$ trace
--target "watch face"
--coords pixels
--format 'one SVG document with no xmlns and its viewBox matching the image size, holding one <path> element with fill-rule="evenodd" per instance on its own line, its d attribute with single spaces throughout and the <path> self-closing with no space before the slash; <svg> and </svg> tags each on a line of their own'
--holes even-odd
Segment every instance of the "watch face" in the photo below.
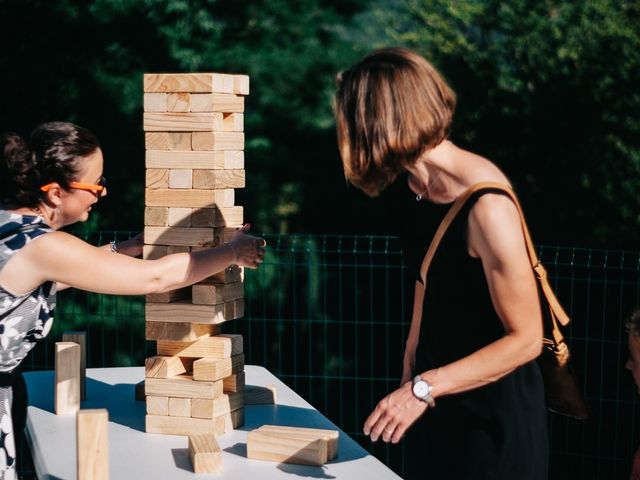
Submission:
<svg viewBox="0 0 640 480">
<path fill-rule="evenodd" d="M 417 381 L 413 386 L 413 391 L 416 396 L 421 398 L 427 395 L 428 395 L 430 389 L 428 383 L 424 381 Z"/>
</svg>

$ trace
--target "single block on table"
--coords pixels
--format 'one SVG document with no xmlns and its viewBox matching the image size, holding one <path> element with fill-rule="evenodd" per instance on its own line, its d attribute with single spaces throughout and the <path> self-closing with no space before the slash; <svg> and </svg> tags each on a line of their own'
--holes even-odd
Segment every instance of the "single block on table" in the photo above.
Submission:
<svg viewBox="0 0 640 480">
<path fill-rule="evenodd" d="M 189 454 L 195 473 L 220 473 L 222 470 L 222 454 L 214 435 L 201 434 L 199 435 L 189 435 Z"/>
<path fill-rule="evenodd" d="M 327 448 L 327 440 L 322 438 L 310 439 L 312 438 L 295 438 L 276 432 L 262 431 L 262 429 L 249 431 L 247 438 L 247 457 L 251 459 L 265 460 L 274 462 L 289 463 L 320 466 L 326 463 L 328 459 Z"/>
<path fill-rule="evenodd" d="M 77 411 L 77 480 L 109 480 L 108 430 L 108 411 L 105 409 L 89 409 Z"/>
<path fill-rule="evenodd" d="M 81 401 L 86 399 L 86 359 L 87 337 L 87 333 L 82 331 L 69 331 L 63 332 L 62 339 L 63 342 L 68 342 L 77 343 L 80 347 L 80 399 Z"/>
<path fill-rule="evenodd" d="M 296 438 L 308 438 L 312 439 L 317 438 L 323 438 L 327 440 L 327 451 L 328 461 L 336 458 L 338 452 L 339 440 L 339 432 L 336 430 L 299 427 L 284 426 L 278 425 L 264 425 L 259 428 L 260 431 L 267 432 L 273 432 Z"/>
<path fill-rule="evenodd" d="M 56 342 L 55 347 L 55 383 L 54 406 L 56 415 L 76 414 L 80 407 L 80 376 L 81 354 L 80 346 L 76 343 L 70 342 Z"/>
</svg>

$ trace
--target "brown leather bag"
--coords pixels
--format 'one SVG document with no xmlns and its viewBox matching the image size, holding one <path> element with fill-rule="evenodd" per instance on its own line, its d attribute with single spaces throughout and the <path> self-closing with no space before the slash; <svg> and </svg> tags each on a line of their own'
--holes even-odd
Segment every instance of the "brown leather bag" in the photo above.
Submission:
<svg viewBox="0 0 640 480">
<path fill-rule="evenodd" d="M 531 264 L 538 282 L 543 318 L 543 350 L 538 360 L 544 381 L 548 409 L 556 413 L 583 420 L 589 418 L 589 409 L 583 397 L 570 364 L 570 354 L 560 327 L 568 325 L 570 319 L 558 301 L 548 281 L 546 271 L 538 259 L 517 197 L 510 187 L 499 183 L 483 182 L 472 186 L 456 200 L 445 216 L 437 230 L 425 256 L 420 271 L 420 276 L 426 289 L 427 273 L 435 252 L 450 224 L 471 196 L 481 190 L 494 190 L 506 193 L 513 201 L 519 212 L 523 232 Z"/>
</svg>

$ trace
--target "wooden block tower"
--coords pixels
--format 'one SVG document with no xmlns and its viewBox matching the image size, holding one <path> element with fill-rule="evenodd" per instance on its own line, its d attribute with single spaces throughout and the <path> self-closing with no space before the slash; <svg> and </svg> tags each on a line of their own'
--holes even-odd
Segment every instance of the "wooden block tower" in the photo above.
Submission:
<svg viewBox="0 0 640 480">
<path fill-rule="evenodd" d="M 243 117 L 245 96 L 249 94 L 249 76 L 215 73 L 189 74 L 145 74 L 144 79 L 144 120 L 146 159 L 144 258 L 151 259 L 178 252 L 187 252 L 218 245 L 228 241 L 243 222 L 243 208 L 235 205 L 234 190 L 245 186 Z M 243 425 L 244 354 L 242 336 L 219 333 L 220 323 L 243 316 L 243 270 L 235 265 L 191 287 L 165 293 L 148 295 L 146 306 L 146 339 L 157 341 L 157 355 L 145 361 L 146 432 L 182 435 L 220 434 Z"/>
</svg>

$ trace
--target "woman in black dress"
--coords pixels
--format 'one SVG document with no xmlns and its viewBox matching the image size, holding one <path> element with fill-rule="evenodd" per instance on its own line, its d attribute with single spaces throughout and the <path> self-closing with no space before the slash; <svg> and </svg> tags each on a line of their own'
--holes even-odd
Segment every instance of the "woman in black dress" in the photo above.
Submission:
<svg viewBox="0 0 640 480">
<path fill-rule="evenodd" d="M 396 443 L 407 434 L 407 478 L 460 479 L 542 479 L 547 477 L 548 453 L 543 381 L 535 361 L 542 349 L 542 320 L 536 283 L 525 245 L 519 214 L 513 202 L 499 191 L 484 189 L 473 195 L 448 229 L 430 267 L 425 286 L 419 278 L 416 282 L 412 322 L 405 350 L 403 375 L 400 387 L 380 401 L 364 424 L 364 432 L 374 440 Z M 339 75 L 336 108 L 339 146 L 347 179 L 370 196 L 375 196 L 404 173 L 417 200 L 427 200 L 420 222 L 433 233 L 453 202 L 475 183 L 492 182 L 510 185 L 503 173 L 489 160 L 455 146 L 448 138 L 456 97 L 437 71 L 423 57 L 404 49 L 387 49 L 374 52 Z"/>
</svg>

